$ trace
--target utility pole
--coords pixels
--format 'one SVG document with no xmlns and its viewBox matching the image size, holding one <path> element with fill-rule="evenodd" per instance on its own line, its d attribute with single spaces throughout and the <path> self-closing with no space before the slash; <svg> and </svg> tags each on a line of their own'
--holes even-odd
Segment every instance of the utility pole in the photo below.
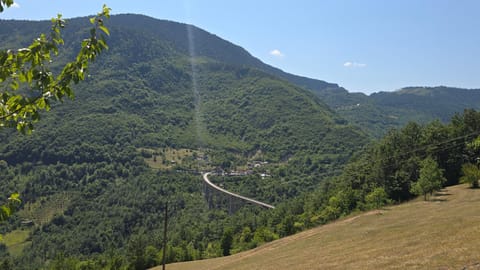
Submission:
<svg viewBox="0 0 480 270">
<path fill-rule="evenodd" d="M 164 222 L 164 226 L 163 245 L 163 259 L 162 270 L 165 270 L 166 268 L 166 257 L 167 239 L 167 230 L 168 212 L 168 200 L 165 204 Z"/>
</svg>

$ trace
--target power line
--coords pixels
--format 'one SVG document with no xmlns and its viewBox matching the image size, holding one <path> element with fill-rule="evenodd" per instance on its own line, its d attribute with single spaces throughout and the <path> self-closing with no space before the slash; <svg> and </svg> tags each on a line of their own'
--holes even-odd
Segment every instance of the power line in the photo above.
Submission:
<svg viewBox="0 0 480 270">
<path fill-rule="evenodd" d="M 387 160 L 396 159 L 408 156 L 417 152 L 425 151 L 429 150 L 435 152 L 452 148 L 465 144 L 465 141 L 459 141 L 457 140 L 465 139 L 478 135 L 480 135 L 480 131 L 476 131 L 469 134 L 464 135 L 453 138 L 440 142 L 424 145 L 415 149 L 405 152 L 399 154 L 401 155 L 386 157 Z M 446 144 L 450 144 L 448 147 L 442 148 L 438 148 L 441 146 Z"/>
</svg>

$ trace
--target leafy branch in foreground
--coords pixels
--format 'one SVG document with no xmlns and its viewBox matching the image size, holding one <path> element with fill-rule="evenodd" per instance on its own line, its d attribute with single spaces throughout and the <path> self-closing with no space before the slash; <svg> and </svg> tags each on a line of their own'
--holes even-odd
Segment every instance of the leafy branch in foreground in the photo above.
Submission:
<svg viewBox="0 0 480 270">
<path fill-rule="evenodd" d="M 59 46 L 64 44 L 60 30 L 65 27 L 65 22 L 60 15 L 52 19 L 52 27 L 49 36 L 42 34 L 31 43 L 28 47 L 14 50 L 0 50 L 0 127 L 15 127 L 22 133 L 33 131 L 33 124 L 40 119 L 39 110 L 49 110 L 51 101 L 62 101 L 65 96 L 74 99 L 74 94 L 71 88 L 72 83 L 76 84 L 84 79 L 88 73 L 88 64 L 93 61 L 104 49 L 108 49 L 105 39 L 105 35 L 109 35 L 109 31 L 104 24 L 104 18 L 109 18 L 110 8 L 104 5 L 101 12 L 91 18 L 90 22 L 93 26 L 90 30 L 90 37 L 82 41 L 80 50 L 75 60 L 66 64 L 60 74 L 55 76 L 50 67 L 52 60 L 52 55 L 58 55 Z M 8 6 L 12 5 L 14 1 L 6 0 L 1 0 L 0 11 L 3 11 L 3 5 Z"/>
<path fill-rule="evenodd" d="M 9 6 L 13 5 L 14 1 L 12 0 L 1 0 L 0 3 L 0 12 L 3 12 L 4 11 L 4 7 L 2 6 L 11 7 Z"/>
<path fill-rule="evenodd" d="M 19 194 L 18 193 L 14 193 L 8 198 L 8 202 L 4 205 L 0 206 L 0 222 L 4 221 L 15 212 L 16 209 L 21 202 L 19 198 Z"/>
<path fill-rule="evenodd" d="M 8 199 L 7 203 L 3 205 L 0 206 L 0 222 L 2 222 L 8 219 L 16 210 L 21 203 L 20 196 L 18 193 L 13 193 Z M 0 234 L 0 239 L 1 241 L 2 237 Z"/>
</svg>

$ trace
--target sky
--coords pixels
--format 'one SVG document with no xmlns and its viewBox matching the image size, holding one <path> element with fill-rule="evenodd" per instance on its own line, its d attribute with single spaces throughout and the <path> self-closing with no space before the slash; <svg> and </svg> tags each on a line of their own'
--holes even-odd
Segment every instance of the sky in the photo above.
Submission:
<svg viewBox="0 0 480 270">
<path fill-rule="evenodd" d="M 480 88 L 480 1 L 474 0 L 285 0 L 243 0 L 239 1 L 217 0 L 149 0 L 145 1 L 107 0 L 57 1 L 15 0 L 15 5 L 0 14 L 0 19 L 26 19 L 31 20 L 50 19 L 60 13 L 66 18 L 90 15 L 98 12 L 105 2 L 112 10 L 112 14 L 131 13 L 142 14 L 156 18 L 192 24 L 242 47 L 264 62 L 290 73 L 336 83 L 350 91 L 369 93 L 383 91 L 392 91 L 409 86 L 448 86 L 464 88 Z"/>
</svg>

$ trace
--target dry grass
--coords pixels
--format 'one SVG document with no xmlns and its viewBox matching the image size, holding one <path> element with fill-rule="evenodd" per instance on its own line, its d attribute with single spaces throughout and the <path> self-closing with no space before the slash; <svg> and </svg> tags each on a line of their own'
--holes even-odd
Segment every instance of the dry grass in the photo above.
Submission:
<svg viewBox="0 0 480 270">
<path fill-rule="evenodd" d="M 464 185 L 459 185 L 445 190 L 427 202 L 418 200 L 381 210 L 373 211 L 350 217 L 266 244 L 256 249 L 221 258 L 168 265 L 166 269 L 173 270 L 206 269 L 347 269 L 465 269 L 479 269 L 480 255 L 480 213 L 477 209 L 480 205 L 480 190 L 473 190 Z"/>
</svg>

